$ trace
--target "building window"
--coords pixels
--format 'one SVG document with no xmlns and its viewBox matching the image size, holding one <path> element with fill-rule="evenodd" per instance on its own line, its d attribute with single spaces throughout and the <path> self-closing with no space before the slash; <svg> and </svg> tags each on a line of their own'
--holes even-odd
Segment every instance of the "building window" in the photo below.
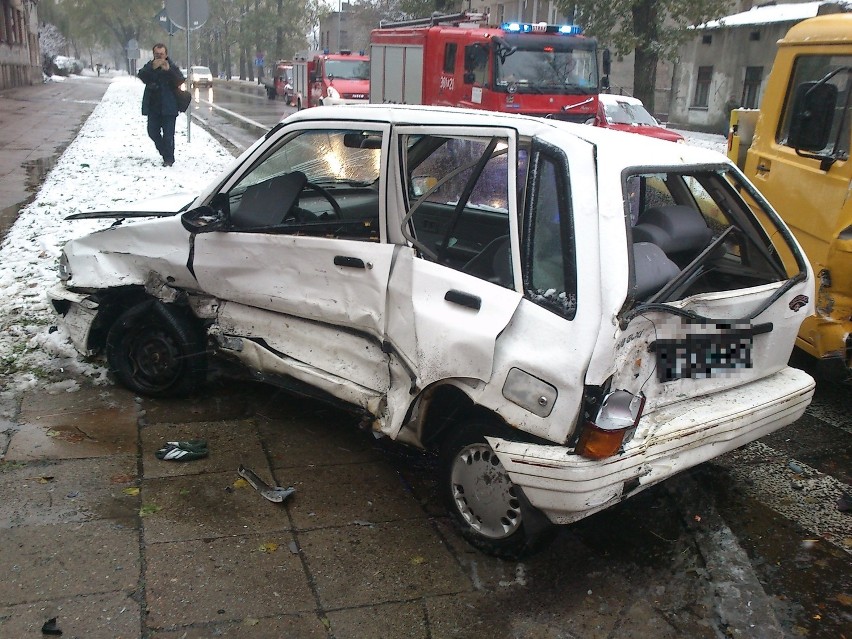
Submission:
<svg viewBox="0 0 852 639">
<path fill-rule="evenodd" d="M 712 44 L 712 35 L 707 34 L 702 36 L 702 44 L 708 45 Z"/>
<path fill-rule="evenodd" d="M 759 95 L 763 69 L 762 67 L 746 67 L 741 106 L 750 109 L 757 108 L 759 104 Z"/>
<path fill-rule="evenodd" d="M 749 40 L 752 41 L 760 41 L 761 37 L 761 35 L 759 31 L 751 31 L 749 35 Z"/>
<path fill-rule="evenodd" d="M 698 67 L 698 71 L 695 92 L 692 106 L 704 108 L 708 108 L 709 91 L 712 78 L 713 66 Z"/>
<path fill-rule="evenodd" d="M 457 48 L 457 43 L 447 43 L 445 45 L 443 69 L 444 72 L 450 74 L 454 73 L 455 69 L 455 63 Z"/>
</svg>

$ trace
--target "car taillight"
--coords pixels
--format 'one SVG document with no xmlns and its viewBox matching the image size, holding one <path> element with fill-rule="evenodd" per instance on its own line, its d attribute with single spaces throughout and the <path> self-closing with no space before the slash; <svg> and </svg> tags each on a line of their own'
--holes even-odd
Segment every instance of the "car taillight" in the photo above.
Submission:
<svg viewBox="0 0 852 639">
<path fill-rule="evenodd" d="M 630 439 L 635 431 L 645 405 L 645 397 L 642 393 L 635 395 L 623 390 L 616 390 L 605 396 L 594 420 L 587 420 L 584 424 L 575 449 L 578 454 L 591 459 L 602 459 L 616 454 Z"/>
</svg>

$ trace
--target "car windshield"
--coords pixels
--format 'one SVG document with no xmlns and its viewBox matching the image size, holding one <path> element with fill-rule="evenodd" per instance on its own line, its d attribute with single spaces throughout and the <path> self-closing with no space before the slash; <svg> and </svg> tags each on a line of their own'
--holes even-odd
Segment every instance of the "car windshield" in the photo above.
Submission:
<svg viewBox="0 0 852 639">
<path fill-rule="evenodd" d="M 618 101 L 615 103 L 608 103 L 604 104 L 607 121 L 611 124 L 628 124 L 657 126 L 658 122 L 651 116 L 643 106 L 629 103 L 625 101 Z"/>
<path fill-rule="evenodd" d="M 212 73 L 208 67 L 200 66 L 196 66 L 191 68 L 192 73 L 198 75 L 209 75 Z"/>
<path fill-rule="evenodd" d="M 326 60 L 325 70 L 327 77 L 331 77 L 350 80 L 368 80 L 370 75 L 369 63 L 361 60 Z"/>
<path fill-rule="evenodd" d="M 522 88 L 579 88 L 590 89 L 597 86 L 597 68 L 594 52 L 589 50 L 573 49 L 566 44 L 561 48 L 543 44 L 538 46 L 525 45 L 517 48 L 502 59 L 500 55 L 496 56 L 496 86 Z"/>
</svg>

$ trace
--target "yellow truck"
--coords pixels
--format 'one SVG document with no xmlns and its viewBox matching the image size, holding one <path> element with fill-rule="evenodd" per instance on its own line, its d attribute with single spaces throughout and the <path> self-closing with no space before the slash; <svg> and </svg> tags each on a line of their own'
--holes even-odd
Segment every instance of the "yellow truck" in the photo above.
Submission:
<svg viewBox="0 0 852 639">
<path fill-rule="evenodd" d="M 791 228 L 807 254 L 815 275 L 815 313 L 803 322 L 796 342 L 800 350 L 817 359 L 818 373 L 827 378 L 849 380 L 852 375 L 852 181 L 852 163 L 850 159 L 850 91 L 852 83 L 852 12 L 813 17 L 792 27 L 778 45 L 778 50 L 759 110 L 736 110 L 732 113 L 729 140 L 729 157 L 738 164 Z"/>
</svg>

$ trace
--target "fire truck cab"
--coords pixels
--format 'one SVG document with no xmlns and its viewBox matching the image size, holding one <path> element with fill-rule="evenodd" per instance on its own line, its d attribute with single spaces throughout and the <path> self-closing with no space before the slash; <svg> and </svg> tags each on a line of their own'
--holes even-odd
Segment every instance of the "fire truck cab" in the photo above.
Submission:
<svg viewBox="0 0 852 639">
<path fill-rule="evenodd" d="M 386 23 L 371 32 L 371 101 L 378 103 L 402 103 L 452 106 L 545 116 L 583 123 L 597 114 L 597 94 L 608 85 L 608 79 L 598 75 L 596 40 L 582 35 L 580 26 L 518 23 L 506 23 L 499 27 L 484 25 L 480 14 L 460 13 L 404 22 Z M 608 74 L 609 57 L 604 55 L 604 73 Z"/>
<path fill-rule="evenodd" d="M 356 54 L 345 50 L 336 54 L 314 51 L 297 53 L 293 63 L 293 102 L 298 109 L 322 105 L 333 105 L 363 103 L 369 101 L 370 89 L 370 58 L 362 53 Z"/>
</svg>

